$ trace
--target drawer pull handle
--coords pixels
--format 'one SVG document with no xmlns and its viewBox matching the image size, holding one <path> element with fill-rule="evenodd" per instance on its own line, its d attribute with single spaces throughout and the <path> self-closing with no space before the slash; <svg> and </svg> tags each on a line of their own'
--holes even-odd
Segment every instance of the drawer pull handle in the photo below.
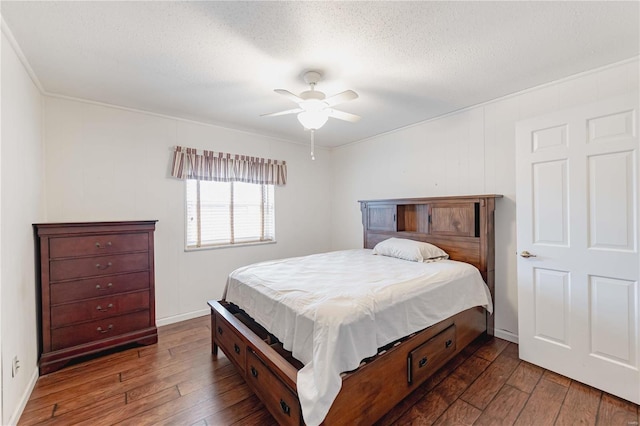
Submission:
<svg viewBox="0 0 640 426">
<path fill-rule="evenodd" d="M 418 364 L 419 368 L 420 368 L 426 365 L 428 360 L 427 361 L 427 357 L 423 357 L 423 358 L 419 360 Z"/>
<path fill-rule="evenodd" d="M 290 408 L 286 403 L 285 401 L 281 399 L 280 402 L 280 406 L 282 410 L 286 415 L 290 416 Z"/>
<path fill-rule="evenodd" d="M 99 332 L 103 334 L 108 332 L 112 330 L 113 329 L 113 325 L 111 323 L 107 328 L 106 330 L 103 330 L 102 327 L 98 327 L 97 330 Z"/>
<path fill-rule="evenodd" d="M 236 344 L 234 344 L 234 350 L 236 354 L 240 354 L 240 347 Z"/>
<path fill-rule="evenodd" d="M 105 265 L 101 265 L 100 263 L 96 264 L 96 268 L 99 269 L 104 270 L 112 266 L 112 264 L 113 263 L 109 262 Z"/>
<path fill-rule="evenodd" d="M 217 328 L 218 333 L 221 335 L 223 334 L 223 330 L 219 325 Z"/>
<path fill-rule="evenodd" d="M 250 368 L 252 376 L 256 378 L 258 377 L 258 371 L 254 368 L 256 367 L 251 366 L 251 368 Z"/>
<path fill-rule="evenodd" d="M 108 248 L 112 246 L 112 244 L 110 241 L 106 243 L 105 246 L 102 246 L 99 241 L 95 243 L 96 248 L 101 249 L 103 249 Z"/>
<path fill-rule="evenodd" d="M 103 312 L 107 312 L 109 309 L 113 308 L 113 304 L 111 303 L 109 303 L 106 308 L 106 309 L 101 307 L 103 306 L 99 305 L 98 305 L 96 309 L 99 311 Z"/>
<path fill-rule="evenodd" d="M 447 348 L 451 347 L 453 342 L 452 341 L 451 339 L 450 339 L 446 341 L 445 346 Z"/>
<path fill-rule="evenodd" d="M 104 291 L 111 288 L 113 285 L 112 283 L 108 283 L 106 286 L 106 288 L 102 288 L 100 284 L 97 284 L 96 286 L 96 290 L 103 291 Z"/>
</svg>

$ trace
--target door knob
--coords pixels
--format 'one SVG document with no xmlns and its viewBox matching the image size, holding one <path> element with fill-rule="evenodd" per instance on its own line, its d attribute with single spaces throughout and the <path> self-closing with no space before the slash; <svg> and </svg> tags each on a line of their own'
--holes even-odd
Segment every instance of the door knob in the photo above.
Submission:
<svg viewBox="0 0 640 426">
<path fill-rule="evenodd" d="M 520 253 L 520 256 L 524 258 L 536 257 L 536 255 L 529 252 L 525 250 Z"/>
</svg>

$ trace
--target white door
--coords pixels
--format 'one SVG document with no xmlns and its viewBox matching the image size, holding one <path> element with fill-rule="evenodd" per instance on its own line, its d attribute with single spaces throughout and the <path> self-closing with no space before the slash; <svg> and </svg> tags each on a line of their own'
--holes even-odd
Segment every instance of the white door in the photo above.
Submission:
<svg viewBox="0 0 640 426">
<path fill-rule="evenodd" d="M 638 286 L 640 271 L 638 211 L 639 186 L 638 95 L 611 99 L 520 122 L 516 125 L 517 199 L 518 297 L 520 358 L 636 403 L 640 403 L 639 344 L 640 296 Z"/>
</svg>

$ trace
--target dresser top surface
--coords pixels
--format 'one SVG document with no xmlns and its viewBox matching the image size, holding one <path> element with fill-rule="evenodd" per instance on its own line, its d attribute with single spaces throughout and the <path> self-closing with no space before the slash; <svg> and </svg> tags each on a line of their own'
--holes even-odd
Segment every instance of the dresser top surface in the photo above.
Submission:
<svg viewBox="0 0 640 426">
<path fill-rule="evenodd" d="M 96 232 L 119 232 L 138 231 L 142 230 L 149 231 L 155 230 L 155 226 L 158 220 L 140 220 L 136 221 L 114 221 L 92 222 L 47 223 L 40 223 L 32 224 L 38 236 L 56 235 L 63 234 L 80 234 Z"/>
</svg>

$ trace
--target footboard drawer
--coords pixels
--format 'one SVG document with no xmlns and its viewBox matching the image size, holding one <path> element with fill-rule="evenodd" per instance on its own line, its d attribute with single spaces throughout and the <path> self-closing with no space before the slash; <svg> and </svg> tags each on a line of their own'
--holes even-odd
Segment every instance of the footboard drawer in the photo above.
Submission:
<svg viewBox="0 0 640 426">
<path fill-rule="evenodd" d="M 264 403 L 266 407 L 280 425 L 301 425 L 301 411 L 298 400 L 292 391 L 272 372 L 267 367 L 253 351 L 249 350 L 247 356 L 247 371 L 246 378 L 247 382 Z"/>
<path fill-rule="evenodd" d="M 416 383 L 420 383 L 445 364 L 451 354 L 455 353 L 456 349 L 456 328 L 454 324 L 447 328 L 415 349 L 410 352 L 407 360 L 408 366 L 408 375 L 407 379 L 409 384 Z"/>
<path fill-rule="evenodd" d="M 220 315 L 216 313 L 215 320 L 215 340 L 228 358 L 235 363 L 238 368 L 243 372 L 245 371 L 246 349 L 246 345 L 244 340 L 237 334 L 232 326 Z"/>
</svg>

